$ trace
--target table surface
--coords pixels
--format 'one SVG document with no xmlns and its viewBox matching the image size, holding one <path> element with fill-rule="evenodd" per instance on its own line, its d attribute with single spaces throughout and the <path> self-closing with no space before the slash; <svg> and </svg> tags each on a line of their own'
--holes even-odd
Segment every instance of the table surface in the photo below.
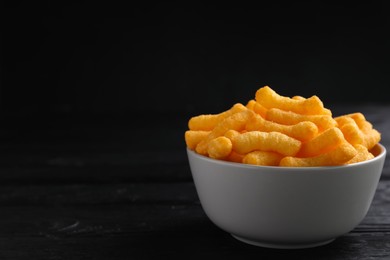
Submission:
<svg viewBox="0 0 390 260">
<path fill-rule="evenodd" d="M 280 250 L 257 247 L 240 242 L 214 225 L 203 212 L 192 179 L 185 151 L 184 135 L 190 115 L 173 113 L 135 118 L 126 117 L 84 118 L 76 119 L 64 116 L 48 120 L 44 118 L 4 118 L 0 133 L 1 144 L 0 151 L 0 207 L 0 259 L 155 259 L 159 257 L 184 259 L 191 259 L 214 256 L 223 259 L 235 259 L 239 257 L 255 257 L 259 259 L 269 259 L 295 256 L 301 259 L 390 259 L 390 175 L 389 160 L 386 160 L 381 179 L 371 206 L 365 218 L 355 229 L 324 246 L 306 249 Z M 331 106 L 334 115 L 360 111 L 382 134 L 381 144 L 389 148 L 390 142 L 390 104 L 352 104 Z"/>
</svg>

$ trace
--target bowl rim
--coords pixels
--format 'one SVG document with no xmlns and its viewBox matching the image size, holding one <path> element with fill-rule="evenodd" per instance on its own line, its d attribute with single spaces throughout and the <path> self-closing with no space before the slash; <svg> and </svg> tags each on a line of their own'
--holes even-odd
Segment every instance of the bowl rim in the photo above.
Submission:
<svg viewBox="0 0 390 260">
<path fill-rule="evenodd" d="M 349 168 L 358 167 L 365 164 L 370 164 L 382 159 L 386 156 L 387 152 L 386 148 L 382 143 L 378 143 L 371 149 L 379 149 L 378 154 L 374 158 L 367 160 L 351 164 L 344 165 L 330 166 L 320 166 L 302 167 L 268 166 L 256 165 L 227 161 L 211 158 L 207 156 L 199 154 L 196 151 L 192 150 L 188 147 L 186 147 L 187 155 L 191 154 L 193 156 L 201 160 L 220 165 L 225 166 L 232 166 L 237 168 L 246 169 L 265 169 L 278 171 L 278 170 L 282 171 L 286 171 L 286 170 L 294 172 L 310 171 L 315 170 L 333 170 Z"/>
</svg>

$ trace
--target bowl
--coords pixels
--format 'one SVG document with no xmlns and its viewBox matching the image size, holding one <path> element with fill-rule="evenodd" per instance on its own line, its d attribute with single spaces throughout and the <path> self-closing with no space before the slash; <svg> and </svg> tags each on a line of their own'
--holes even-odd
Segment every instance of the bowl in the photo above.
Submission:
<svg viewBox="0 0 390 260">
<path fill-rule="evenodd" d="M 289 249 L 314 247 L 327 244 L 354 229 L 365 217 L 369 209 L 376 191 L 383 168 L 387 151 L 384 146 L 378 143 L 372 150 L 375 157 L 369 160 L 349 165 L 325 167 L 294 167 L 260 166 L 223 161 L 210 158 L 199 154 L 187 148 L 187 153 L 191 172 L 196 190 L 203 210 L 211 222 L 240 241 L 253 245 L 271 248 Z"/>
</svg>

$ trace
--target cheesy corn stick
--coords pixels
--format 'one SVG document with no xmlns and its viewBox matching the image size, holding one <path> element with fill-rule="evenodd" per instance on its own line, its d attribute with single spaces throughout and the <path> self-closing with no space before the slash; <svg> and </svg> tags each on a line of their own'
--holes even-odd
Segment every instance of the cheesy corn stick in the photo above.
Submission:
<svg viewBox="0 0 390 260">
<path fill-rule="evenodd" d="M 207 151 L 209 155 L 210 158 L 219 159 L 223 159 L 227 157 L 228 157 L 232 150 L 232 143 L 230 139 L 224 136 L 220 136 L 210 141 L 208 145 L 208 149 Z"/>
<path fill-rule="evenodd" d="M 285 125 L 270 121 L 265 119 L 260 116 L 256 115 L 246 126 L 246 130 L 251 131 L 275 132 L 280 132 L 301 141 L 307 141 L 315 137 L 318 133 L 318 128 L 313 122 L 307 121 L 300 122 L 296 124 L 292 125 Z"/>
<path fill-rule="evenodd" d="M 229 129 L 231 130 L 229 130 L 226 132 L 225 132 L 224 136 L 230 139 L 231 140 L 235 137 L 241 133 L 235 130 Z"/>
<path fill-rule="evenodd" d="M 226 118 L 235 113 L 243 111 L 247 109 L 245 106 L 240 103 L 237 103 L 230 108 L 230 109 L 218 114 L 213 114 L 201 115 L 190 118 L 189 123 L 188 121 L 188 126 L 190 130 L 197 130 L 210 131 L 221 121 L 225 118 Z"/>
<path fill-rule="evenodd" d="M 376 144 L 380 142 L 381 138 L 381 133 L 375 129 L 373 129 L 370 131 L 364 132 L 364 141 L 363 143 L 365 147 L 369 150 L 373 148 Z"/>
<path fill-rule="evenodd" d="M 282 124 L 291 125 L 299 123 L 304 121 L 308 121 L 312 122 L 318 126 L 319 132 L 321 132 L 327 129 L 337 126 L 337 122 L 329 115 L 308 115 L 298 114 L 294 112 L 290 111 L 286 111 L 276 108 L 272 108 L 268 110 L 265 116 L 267 120 Z"/>
<path fill-rule="evenodd" d="M 280 162 L 279 166 L 290 167 L 304 167 L 327 166 L 331 166 L 344 165 L 350 160 L 357 154 L 357 150 L 350 144 L 345 142 L 332 150 L 327 152 L 313 157 L 301 158 L 289 156 L 284 157 Z"/>
<path fill-rule="evenodd" d="M 341 125 L 340 129 L 343 133 L 345 137 L 346 140 L 353 145 L 359 144 L 363 144 L 364 142 L 364 135 L 361 131 L 356 124 L 346 124 L 342 126 Z"/>
<path fill-rule="evenodd" d="M 366 133 L 370 132 L 373 128 L 373 126 L 370 122 L 366 121 L 361 122 L 357 121 L 355 121 L 357 124 L 359 128 L 359 130 L 360 128 L 362 132 Z"/>
<path fill-rule="evenodd" d="M 341 125 L 352 122 L 351 121 L 351 119 L 355 121 L 355 122 L 361 130 L 367 127 L 372 128 L 372 125 L 369 123 L 368 122 L 363 114 L 359 112 L 354 112 L 356 113 L 351 113 L 335 117 L 335 120 Z M 368 125 L 366 124 L 367 122 L 368 124 Z"/>
<path fill-rule="evenodd" d="M 267 166 L 278 166 L 280 161 L 283 157 L 281 154 L 273 152 L 259 151 L 254 151 L 247 154 L 243 157 L 242 162 L 246 164 L 260 165 Z"/>
<path fill-rule="evenodd" d="M 340 116 L 335 118 L 336 121 L 343 132 L 346 138 L 350 143 L 354 145 L 361 144 L 365 146 L 370 150 L 373 147 L 381 140 L 381 134 L 377 130 L 373 128 L 371 123 L 366 120 L 363 114 L 356 112 L 358 113 L 353 113 Z"/>
<path fill-rule="evenodd" d="M 246 107 L 251 110 L 253 110 L 254 105 L 256 102 L 256 101 L 252 99 L 253 100 L 250 100 L 247 102 Z"/>
<path fill-rule="evenodd" d="M 273 108 L 278 108 L 282 110 L 294 112 L 300 114 L 315 115 L 315 114 L 319 115 L 323 114 L 327 115 L 331 115 L 331 110 L 324 108 L 322 101 L 316 96 L 313 96 L 309 98 L 303 99 L 298 98 L 293 99 L 288 97 L 282 96 L 277 93 L 268 86 L 264 86 L 256 91 L 255 100 L 263 106 L 268 109 Z"/>
<path fill-rule="evenodd" d="M 228 131 L 231 130 L 241 131 L 241 130 L 245 129 L 245 126 L 250 119 L 254 117 L 255 113 L 250 110 L 245 108 L 245 110 L 240 112 L 235 113 L 231 115 L 219 122 L 206 138 L 199 143 L 195 148 L 196 152 L 203 155 L 207 155 L 207 151 L 209 142 L 215 138 L 222 136 Z"/>
<path fill-rule="evenodd" d="M 228 161 L 233 162 L 242 163 L 242 161 L 244 157 L 245 156 L 234 151 L 232 151 L 225 160 Z"/>
<path fill-rule="evenodd" d="M 364 116 L 360 113 L 356 113 L 351 116 L 355 121 L 359 128 L 363 134 L 364 141 L 363 142 L 364 146 L 369 150 L 373 148 L 376 144 L 380 142 L 381 138 L 381 133 L 375 129 L 374 129 L 372 125 L 369 121 L 365 120 Z"/>
<path fill-rule="evenodd" d="M 206 138 L 210 131 L 203 131 L 187 130 L 185 133 L 185 140 L 186 144 L 189 149 L 194 150 L 195 148 L 198 144 L 199 143 Z"/>
<path fill-rule="evenodd" d="M 315 156 L 319 154 L 327 152 L 333 149 L 337 146 L 346 141 L 342 132 L 338 127 L 334 127 L 326 130 L 311 140 L 302 144 L 302 146 L 298 154 L 299 157 L 310 157 Z"/>
<path fill-rule="evenodd" d="M 267 109 L 263 106 L 254 100 L 250 100 L 247 104 L 247 108 L 250 109 L 261 116 L 261 117 L 265 118 L 267 111 Z"/>
<path fill-rule="evenodd" d="M 351 113 L 344 116 L 347 116 L 351 118 L 356 122 L 360 129 L 361 127 L 361 130 L 364 124 L 364 122 L 368 122 L 367 121 L 365 117 L 362 113 L 358 112 L 354 112 L 356 113 Z"/>
<path fill-rule="evenodd" d="M 346 140 L 353 145 L 359 144 L 363 144 L 364 140 L 364 136 L 363 134 L 356 123 L 351 117 L 347 116 L 339 116 L 341 117 L 336 117 L 335 119 L 338 124 L 338 126 L 343 133 Z"/>
<path fill-rule="evenodd" d="M 236 152 L 240 154 L 246 154 L 250 152 L 258 150 L 263 151 L 272 152 L 276 152 L 285 156 L 292 156 L 297 154 L 301 146 L 301 142 L 298 140 L 279 132 L 272 132 L 252 131 L 248 131 L 250 132 L 243 133 L 236 136 L 232 139 L 233 149 Z"/>
<path fill-rule="evenodd" d="M 350 164 L 359 162 L 367 160 L 374 158 L 374 155 L 370 152 L 369 151 L 364 145 L 356 145 L 355 148 L 356 149 L 358 153 L 351 159 L 349 161 L 348 160 L 346 164 Z"/>
<path fill-rule="evenodd" d="M 297 100 L 302 100 L 307 99 L 299 95 L 296 95 L 291 98 Z"/>
<path fill-rule="evenodd" d="M 341 115 L 343 116 L 339 116 L 334 118 L 338 125 L 338 127 L 341 127 L 346 124 L 351 124 L 355 123 L 356 124 L 355 120 L 349 116 L 347 115 Z"/>
</svg>

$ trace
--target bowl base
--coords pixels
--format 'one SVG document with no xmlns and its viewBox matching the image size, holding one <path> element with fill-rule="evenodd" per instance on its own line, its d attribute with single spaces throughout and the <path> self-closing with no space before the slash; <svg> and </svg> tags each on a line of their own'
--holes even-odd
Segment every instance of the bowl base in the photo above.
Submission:
<svg viewBox="0 0 390 260">
<path fill-rule="evenodd" d="M 244 238 L 241 237 L 233 234 L 231 234 L 234 238 L 242 242 L 252 245 L 262 247 L 278 249 L 299 249 L 316 247 L 328 244 L 335 240 L 335 238 L 328 240 L 313 243 L 295 244 L 286 244 L 270 243 L 257 241 Z"/>
</svg>

